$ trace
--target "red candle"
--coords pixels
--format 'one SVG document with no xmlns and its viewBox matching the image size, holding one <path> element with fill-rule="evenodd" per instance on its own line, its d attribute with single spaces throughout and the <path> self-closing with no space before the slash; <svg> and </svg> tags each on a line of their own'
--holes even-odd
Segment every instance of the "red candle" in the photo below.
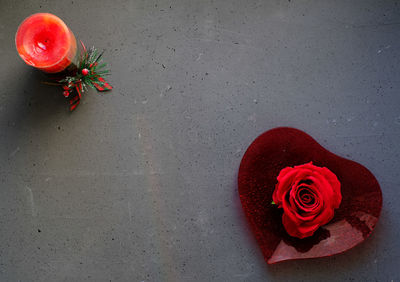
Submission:
<svg viewBox="0 0 400 282">
<path fill-rule="evenodd" d="M 54 15 L 47 13 L 38 13 L 30 16 L 23 21 L 19 27 L 15 38 L 17 50 L 22 59 L 29 65 L 48 73 L 54 73 L 61 72 L 70 65 L 76 54 L 77 47 L 76 40 L 73 33 L 61 19 Z"/>
</svg>

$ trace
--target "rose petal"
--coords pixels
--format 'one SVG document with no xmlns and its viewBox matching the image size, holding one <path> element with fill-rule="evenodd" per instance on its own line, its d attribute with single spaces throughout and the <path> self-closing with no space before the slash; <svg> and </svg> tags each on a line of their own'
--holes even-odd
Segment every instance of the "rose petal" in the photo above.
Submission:
<svg viewBox="0 0 400 282">
<path fill-rule="evenodd" d="M 282 170 L 282 171 L 283 172 L 278 175 L 278 179 L 279 179 L 273 194 L 273 201 L 279 206 L 277 207 L 281 207 L 282 203 L 284 200 L 284 196 L 289 189 L 296 175 L 296 170 L 295 172 L 292 168 L 288 167 L 288 168 Z"/>
<path fill-rule="evenodd" d="M 298 225 L 297 222 L 293 221 L 292 218 L 284 214 L 282 218 L 282 224 L 284 225 L 286 230 L 290 236 L 296 237 L 301 239 L 307 237 L 311 236 L 319 227 L 319 225 L 317 224 L 313 224 L 309 225 L 305 222 L 304 221 L 302 225 Z"/>
</svg>

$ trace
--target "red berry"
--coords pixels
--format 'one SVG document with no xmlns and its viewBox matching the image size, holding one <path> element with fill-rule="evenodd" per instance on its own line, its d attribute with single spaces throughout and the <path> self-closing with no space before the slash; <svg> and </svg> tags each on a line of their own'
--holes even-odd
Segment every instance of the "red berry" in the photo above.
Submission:
<svg viewBox="0 0 400 282">
<path fill-rule="evenodd" d="M 85 69 L 81 69 L 83 70 L 81 71 L 83 76 L 85 76 L 89 74 L 89 70 L 87 68 L 83 68 Z"/>
</svg>

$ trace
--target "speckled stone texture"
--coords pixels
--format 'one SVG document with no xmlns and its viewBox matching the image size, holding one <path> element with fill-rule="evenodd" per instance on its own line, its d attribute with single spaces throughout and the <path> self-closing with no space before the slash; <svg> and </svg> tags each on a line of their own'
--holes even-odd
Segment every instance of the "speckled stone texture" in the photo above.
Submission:
<svg viewBox="0 0 400 282">
<path fill-rule="evenodd" d="M 0 25 L 0 281 L 303 281 L 400 281 L 398 263 L 400 256 L 399 156 L 400 152 L 400 4 L 396 1 L 355 0 L 351 1 L 281 1 L 197 0 L 161 1 L 145 0 L 27 1 L 1 0 Z M 284 262 L 277 265 L 267 266 L 245 219 L 237 191 L 237 175 L 240 161 L 247 147 L 262 132 L 278 126 L 291 126 L 307 132 L 329 151 L 362 164 L 375 175 L 382 188 L 383 207 L 380 219 L 372 235 L 361 245 L 343 255 L 316 260 Z M 87 93 L 76 111 L 71 114 L 59 88 L 41 84 L 44 76 L 23 64 L 15 49 L 14 36 L 20 21 L 34 12 L 51 12 L 62 18 L 79 39 L 106 51 L 104 58 L 110 65 L 112 76 L 107 79 L 115 88 L 110 94 Z"/>
</svg>

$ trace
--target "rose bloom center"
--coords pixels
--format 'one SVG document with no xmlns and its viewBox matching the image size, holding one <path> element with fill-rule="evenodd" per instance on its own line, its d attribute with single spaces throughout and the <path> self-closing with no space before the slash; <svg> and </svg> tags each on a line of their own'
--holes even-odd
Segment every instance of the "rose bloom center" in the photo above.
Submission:
<svg viewBox="0 0 400 282">
<path fill-rule="evenodd" d="M 316 200 L 316 196 L 312 190 L 308 187 L 304 186 L 300 187 L 299 186 L 296 197 L 298 200 L 300 205 L 307 208 L 311 208 L 316 206 L 318 204 Z"/>
</svg>

